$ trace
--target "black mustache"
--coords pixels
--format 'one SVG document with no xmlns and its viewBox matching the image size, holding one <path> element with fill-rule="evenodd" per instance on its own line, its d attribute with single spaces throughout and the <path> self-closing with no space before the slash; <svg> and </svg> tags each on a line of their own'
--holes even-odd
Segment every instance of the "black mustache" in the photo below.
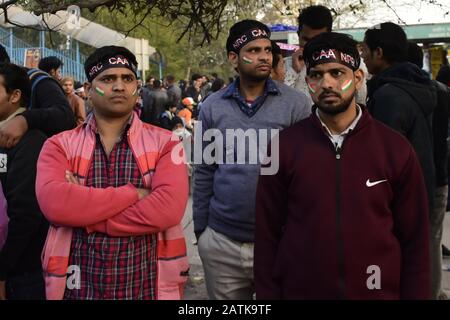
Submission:
<svg viewBox="0 0 450 320">
<path fill-rule="evenodd" d="M 330 90 L 326 90 L 326 88 L 319 96 L 319 98 L 325 98 L 323 97 L 327 94 L 331 94 L 335 95 L 340 98 L 341 98 L 341 95 L 338 93 Z"/>
</svg>

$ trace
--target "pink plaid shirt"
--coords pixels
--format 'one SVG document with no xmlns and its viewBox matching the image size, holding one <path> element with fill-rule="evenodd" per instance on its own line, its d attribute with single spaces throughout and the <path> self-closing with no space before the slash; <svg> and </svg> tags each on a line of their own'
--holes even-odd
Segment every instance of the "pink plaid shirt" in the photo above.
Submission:
<svg viewBox="0 0 450 320">
<path fill-rule="evenodd" d="M 134 300 L 149 299 L 155 299 L 156 267 L 156 249 L 157 239 L 156 234 L 128 237 L 111 237 L 105 234 L 96 232 L 88 234 L 84 228 L 75 228 L 73 234 L 70 252 L 69 265 L 75 265 L 80 267 L 81 275 L 81 289 L 65 289 L 64 299 L 130 299 Z M 99 135 L 96 132 L 96 143 L 93 158 L 86 181 L 86 185 L 96 188 L 119 187 L 131 182 L 136 188 L 143 188 L 143 180 L 137 164 L 127 140 L 127 133 L 132 119 L 126 127 L 123 134 L 112 150 L 108 160 Z M 94 116 L 86 124 L 96 131 Z"/>
</svg>

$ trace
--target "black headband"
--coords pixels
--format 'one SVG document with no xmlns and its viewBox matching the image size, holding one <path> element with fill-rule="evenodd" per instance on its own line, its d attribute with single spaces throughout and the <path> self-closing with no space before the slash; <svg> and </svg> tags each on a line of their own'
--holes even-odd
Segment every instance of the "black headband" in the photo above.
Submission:
<svg viewBox="0 0 450 320">
<path fill-rule="evenodd" d="M 309 55 L 304 57 L 306 66 L 308 71 L 315 66 L 320 64 L 333 62 L 341 64 L 346 66 L 355 71 L 359 68 L 360 64 L 360 55 L 355 56 L 351 54 L 342 52 L 336 49 L 321 49 L 323 50 L 318 50 Z"/>
<path fill-rule="evenodd" d="M 248 43 L 254 40 L 263 38 L 270 39 L 270 33 L 263 29 L 257 27 L 252 29 L 251 29 L 235 39 L 232 40 L 231 47 L 231 51 L 238 53 L 239 53 L 240 49 L 246 45 Z"/>
<path fill-rule="evenodd" d="M 121 55 L 115 55 L 117 56 L 112 56 L 104 59 L 103 61 L 99 62 L 88 69 L 87 73 L 87 77 L 89 82 L 96 78 L 100 73 L 108 69 L 113 68 L 126 68 L 132 71 L 137 76 L 137 66 L 132 63 L 125 57 Z"/>
</svg>

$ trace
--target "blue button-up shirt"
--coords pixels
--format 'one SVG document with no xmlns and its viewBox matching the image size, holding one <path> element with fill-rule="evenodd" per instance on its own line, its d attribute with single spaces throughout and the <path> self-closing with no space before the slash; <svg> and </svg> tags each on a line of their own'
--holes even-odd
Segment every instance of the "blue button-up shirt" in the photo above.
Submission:
<svg viewBox="0 0 450 320">
<path fill-rule="evenodd" d="M 224 93 L 222 97 L 225 98 L 234 99 L 237 103 L 242 112 L 243 112 L 249 117 L 251 117 L 256 114 L 256 113 L 263 104 L 265 100 L 269 94 L 275 95 L 280 94 L 276 84 L 272 79 L 268 78 L 266 81 L 264 89 L 264 93 L 249 105 L 239 91 L 240 78 L 237 78 L 234 82 L 230 84 Z"/>
</svg>

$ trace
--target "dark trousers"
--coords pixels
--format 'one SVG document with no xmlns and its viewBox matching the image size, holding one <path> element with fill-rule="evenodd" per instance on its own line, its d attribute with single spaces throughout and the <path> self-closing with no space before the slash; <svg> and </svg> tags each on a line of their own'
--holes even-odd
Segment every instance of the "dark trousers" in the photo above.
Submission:
<svg viewBox="0 0 450 320">
<path fill-rule="evenodd" d="M 11 300 L 45 300 L 45 284 L 42 272 L 40 269 L 39 271 L 28 273 L 18 276 L 14 276 L 7 279 L 6 284 L 6 299 Z"/>
</svg>

